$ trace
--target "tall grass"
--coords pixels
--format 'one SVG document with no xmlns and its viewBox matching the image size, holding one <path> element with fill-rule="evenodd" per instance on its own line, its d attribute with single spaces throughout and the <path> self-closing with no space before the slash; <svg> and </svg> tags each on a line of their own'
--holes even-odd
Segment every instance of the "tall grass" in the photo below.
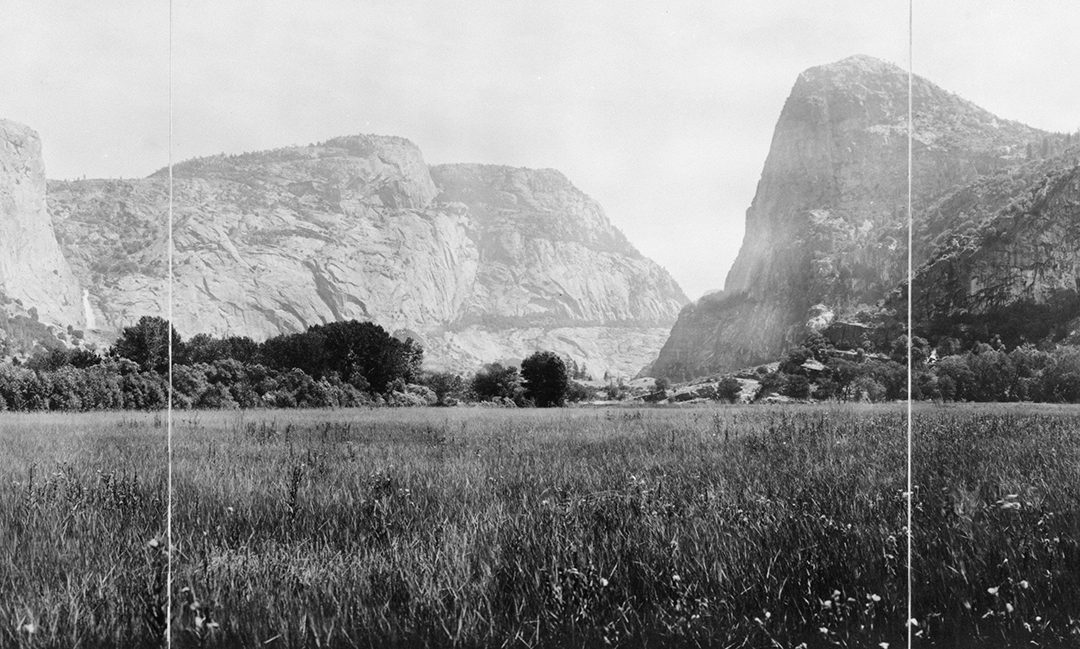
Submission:
<svg viewBox="0 0 1080 649">
<path fill-rule="evenodd" d="M 921 409 L 917 415 L 913 459 L 918 487 L 916 517 L 914 523 L 916 556 L 914 592 L 924 624 L 920 631 L 924 646 L 959 647 L 1080 647 L 1080 412 L 1071 407 L 1001 405 Z"/>
<path fill-rule="evenodd" d="M 369 646 L 561 647 L 566 646 L 857 647 L 902 646 L 906 631 L 904 411 L 896 406 L 751 407 L 526 411 L 450 409 L 180 413 L 174 423 L 174 646 L 356 647 Z M 923 406 L 916 410 L 915 599 L 919 647 L 1075 647 L 1080 636 L 1080 414 L 1072 409 L 1030 406 L 981 408 Z M 5 415 L 0 423 L 0 647 L 159 646 L 164 623 L 165 438 L 161 415 Z"/>
<path fill-rule="evenodd" d="M 0 419 L 0 647 L 159 647 L 164 629 L 166 596 L 164 544 L 150 542 L 163 534 L 166 506 L 166 443 L 163 414 L 5 414 Z"/>
<path fill-rule="evenodd" d="M 848 646 L 875 646 L 903 634 L 903 418 L 900 409 L 722 409 L 714 410 L 501 411 L 441 410 L 206 415 L 177 429 L 175 526 L 180 530 L 179 581 L 190 586 L 219 630 L 187 633 L 187 640 L 253 646 L 585 646 L 616 645 L 794 646 L 828 641 Z"/>
</svg>

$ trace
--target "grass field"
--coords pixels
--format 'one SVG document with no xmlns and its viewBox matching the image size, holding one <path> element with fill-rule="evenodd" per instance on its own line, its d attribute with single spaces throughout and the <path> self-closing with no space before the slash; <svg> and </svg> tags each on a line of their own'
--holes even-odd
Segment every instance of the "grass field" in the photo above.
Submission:
<svg viewBox="0 0 1080 649">
<path fill-rule="evenodd" d="M 905 423 L 903 406 L 817 406 L 549 410 L 429 409 L 322 411 L 182 412 L 174 419 L 174 646 L 350 647 L 355 646 L 579 646 L 854 647 L 903 646 L 907 598 L 905 562 Z M 923 407 L 916 410 L 916 615 L 919 646 L 1077 646 L 1080 634 L 1080 410 L 1045 407 Z M 4 416 L 0 427 L 0 646 L 157 646 L 163 622 L 165 545 L 150 544 L 165 531 L 165 430 L 158 415 L 100 414 L 73 416 Z"/>
</svg>

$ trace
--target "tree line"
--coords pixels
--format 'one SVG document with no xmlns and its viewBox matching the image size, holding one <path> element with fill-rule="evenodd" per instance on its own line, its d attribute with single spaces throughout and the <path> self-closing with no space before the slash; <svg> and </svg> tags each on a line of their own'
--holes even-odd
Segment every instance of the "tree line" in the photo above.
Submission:
<svg viewBox="0 0 1080 649">
<path fill-rule="evenodd" d="M 485 401 L 503 405 L 561 406 L 577 396 L 567 363 L 553 352 L 536 352 L 518 367 L 489 364 L 469 378 L 452 373 L 423 371 L 423 348 L 411 339 L 399 340 L 374 323 L 353 320 L 312 326 L 303 332 L 278 335 L 260 343 L 243 336 L 216 337 L 201 333 L 186 341 L 163 318 L 147 316 L 123 330 L 113 346 L 103 356 L 84 349 L 56 347 L 39 351 L 24 363 L 0 364 L 0 410 L 52 410 L 161 409 L 168 404 L 171 345 L 172 406 L 178 408 L 340 407 L 387 405 L 451 405 L 463 401 Z"/>
<path fill-rule="evenodd" d="M 955 338 L 943 338 L 936 347 L 917 336 L 912 339 L 912 397 L 917 400 L 996 402 L 1024 401 L 1070 403 L 1080 402 L 1080 348 L 1071 345 L 1022 343 L 1008 348 L 998 336 L 987 342 L 976 342 L 964 350 Z M 774 371 L 759 367 L 756 378 L 761 381 L 760 398 L 775 393 L 796 399 L 816 399 L 886 401 L 907 398 L 907 337 L 899 336 L 888 349 L 868 352 L 862 349 L 846 352 L 832 348 L 823 337 L 816 333 L 808 336 L 802 345 L 788 351 Z"/>
</svg>

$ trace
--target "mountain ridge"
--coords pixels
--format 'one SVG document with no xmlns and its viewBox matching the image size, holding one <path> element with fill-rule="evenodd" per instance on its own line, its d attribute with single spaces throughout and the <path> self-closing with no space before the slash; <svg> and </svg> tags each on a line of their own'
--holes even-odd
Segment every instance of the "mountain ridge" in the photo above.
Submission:
<svg viewBox="0 0 1080 649">
<path fill-rule="evenodd" d="M 351 135 L 305 146 L 191 159 L 174 165 L 175 315 L 178 329 L 186 336 L 197 332 L 263 338 L 338 319 L 370 319 L 390 330 L 411 334 L 426 346 L 431 366 L 464 371 L 485 362 L 518 360 L 535 348 L 548 348 L 568 356 L 593 373 L 631 376 L 654 355 L 686 297 L 669 274 L 636 250 L 593 201 L 560 172 L 483 164 L 427 165 L 416 145 L 400 136 Z M 155 216 L 164 213 L 163 190 L 167 175 L 159 171 L 144 179 L 127 181 L 56 181 L 50 184 L 51 209 L 62 241 L 88 285 L 103 322 L 115 327 L 161 303 L 164 274 L 146 260 L 156 258 L 164 232 Z"/>
</svg>

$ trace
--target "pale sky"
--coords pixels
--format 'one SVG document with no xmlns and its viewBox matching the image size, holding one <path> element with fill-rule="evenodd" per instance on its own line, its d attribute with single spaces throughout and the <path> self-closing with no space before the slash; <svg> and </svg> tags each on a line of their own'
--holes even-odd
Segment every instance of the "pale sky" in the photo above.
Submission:
<svg viewBox="0 0 1080 649">
<path fill-rule="evenodd" d="M 730 2 L 520 2 L 516 0 L 292 2 L 175 0 L 172 7 L 174 159 L 282 147 L 358 132 L 406 136 L 420 147 L 429 163 L 478 162 L 557 168 L 596 200 L 639 249 L 668 269 L 692 299 L 721 286 L 741 242 L 743 225 L 783 102 L 801 69 L 862 53 L 907 66 L 907 2 L 890 0 Z M 0 116 L 25 123 L 41 132 L 49 177 L 143 177 L 168 163 L 170 21 L 168 3 L 145 0 L 5 0 L 0 37 Z M 1073 82 L 1080 57 L 1080 3 L 1062 0 L 915 0 L 915 72 L 1001 116 L 1062 132 L 1080 127 L 1080 85 Z"/>
</svg>

